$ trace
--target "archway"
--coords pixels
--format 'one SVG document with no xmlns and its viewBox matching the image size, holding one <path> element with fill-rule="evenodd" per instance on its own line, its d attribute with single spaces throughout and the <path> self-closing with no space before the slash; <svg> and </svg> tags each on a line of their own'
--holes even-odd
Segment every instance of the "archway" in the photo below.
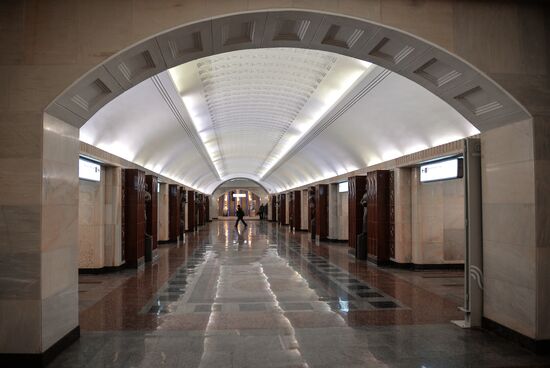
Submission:
<svg viewBox="0 0 550 368">
<path fill-rule="evenodd" d="M 151 77 L 158 87 L 160 79 L 157 74 L 171 67 L 203 57 L 239 50 L 262 48 L 289 47 L 327 51 L 374 63 L 402 76 L 425 88 L 443 100 L 482 132 L 509 123 L 530 118 L 526 110 L 499 86 L 486 76 L 464 61 L 440 48 L 409 34 L 364 20 L 325 13 L 305 11 L 269 11 L 244 13 L 216 18 L 186 25 L 161 34 L 140 43 L 111 58 L 76 83 L 48 107 L 47 112 L 78 127 L 106 104 L 119 95 Z M 293 156 L 331 123 L 327 122 L 300 138 L 279 162 L 261 176 L 269 175 L 287 159 Z M 201 137 L 189 127 L 184 126 L 195 148 L 212 169 L 216 163 L 201 144 Z M 373 86 L 367 84 L 365 91 Z"/>
<path fill-rule="evenodd" d="M 92 65 L 103 59 L 106 53 L 100 53 L 88 58 L 80 58 L 75 63 L 76 57 L 72 59 L 71 54 L 63 52 L 59 53 L 59 49 L 55 49 L 44 58 L 34 58 L 35 63 L 32 65 L 23 65 L 12 68 L 8 68 L 7 73 L 15 75 L 9 78 L 11 86 L 15 86 L 18 91 L 15 96 L 14 100 L 21 100 L 22 103 L 18 102 L 10 106 L 10 112 L 3 115 L 10 121 L 4 124 L 10 127 L 8 137 L 17 137 L 18 140 L 23 135 L 27 136 L 27 128 L 32 125 L 31 122 L 36 125 L 33 129 L 39 126 L 40 134 L 33 130 L 34 134 L 29 135 L 29 140 L 30 144 L 26 145 L 24 154 L 31 152 L 31 147 L 34 151 L 37 147 L 40 152 L 42 139 L 44 143 L 44 152 L 37 153 L 45 163 L 42 168 L 41 164 L 35 165 L 28 165 L 27 156 L 22 159 L 19 156 L 13 165 L 12 161 L 2 167 L 7 167 L 11 170 L 13 166 L 18 166 L 22 169 L 16 173 L 22 173 L 33 178 L 32 188 L 43 187 L 43 194 L 42 198 L 35 199 L 34 196 L 32 203 L 25 195 L 25 199 L 15 202 L 10 199 L 9 204 L 15 203 L 29 213 L 29 219 L 33 218 L 29 223 L 29 227 L 32 227 L 34 232 L 38 234 L 36 242 L 40 242 L 49 243 L 54 242 L 56 247 L 63 248 L 67 255 L 75 250 L 70 247 L 74 247 L 74 239 L 60 239 L 57 233 L 57 229 L 69 230 L 65 234 L 75 235 L 74 226 L 70 227 L 74 217 L 75 212 L 65 208 L 62 211 L 63 216 L 56 216 L 58 207 L 53 206 L 49 206 L 50 204 L 59 205 L 61 202 L 57 195 L 48 195 L 51 193 L 59 193 L 58 187 L 53 188 L 55 181 L 49 178 L 54 177 L 56 181 L 59 177 L 56 176 L 59 162 L 64 162 L 60 158 L 63 154 L 56 150 L 48 150 L 53 145 L 59 145 L 58 135 L 68 140 L 78 139 L 78 131 L 68 129 L 63 123 L 56 122 L 53 125 L 47 116 L 46 121 L 42 121 L 42 113 L 44 110 L 44 104 L 51 100 L 53 95 L 57 93 L 65 85 L 65 81 L 72 79 L 88 68 L 88 65 Z M 91 79 L 86 83 L 81 84 L 77 83 L 74 86 L 75 89 L 66 96 L 69 100 L 67 104 L 60 99 L 48 107 L 47 112 L 48 112 L 64 121 L 71 123 L 75 126 L 81 126 L 84 121 L 108 101 L 115 95 L 133 84 L 137 83 L 143 73 L 143 79 L 155 73 L 151 70 L 156 67 L 153 56 L 154 52 L 142 57 L 139 54 L 137 59 L 132 57 L 124 62 L 127 66 L 118 69 L 124 74 L 128 74 L 129 83 L 120 85 L 114 76 L 110 74 L 103 65 L 90 73 Z M 491 88 L 495 86 L 489 81 L 488 87 L 476 82 L 476 71 L 473 78 L 465 78 L 469 81 L 473 80 L 474 86 L 456 94 L 457 90 L 452 87 L 452 81 L 463 80 L 459 84 L 463 86 L 468 84 L 460 77 L 456 77 L 457 73 L 463 76 L 469 69 L 452 68 L 455 59 L 451 57 L 451 61 L 440 63 L 445 57 L 439 58 L 435 57 L 435 61 L 430 60 L 420 68 L 415 70 L 416 74 L 426 77 L 425 73 L 432 76 L 427 78 L 427 80 L 431 79 L 434 85 L 444 94 L 444 90 L 449 92 L 450 99 L 458 104 L 462 104 L 464 109 L 484 122 L 489 122 L 488 127 L 493 123 L 497 125 L 501 122 L 503 123 L 521 120 L 525 116 L 529 117 L 521 108 L 517 109 L 513 107 L 508 110 L 508 101 L 511 98 L 504 93 L 504 103 L 492 95 Z M 124 45 L 130 43 L 129 39 L 137 39 L 157 33 L 159 29 L 167 28 L 162 26 L 157 26 L 160 22 L 153 16 L 144 21 L 142 16 L 140 21 L 137 16 L 135 23 L 138 27 L 148 24 L 154 24 L 154 26 L 146 27 L 128 37 L 122 37 L 123 40 L 110 48 L 116 52 Z M 42 342 L 33 343 L 31 348 L 24 351 L 34 351 L 47 348 L 51 345 L 71 328 L 75 326 L 75 313 L 72 313 L 73 318 L 63 326 L 57 330 L 49 334 Z M 46 261 L 49 260 L 46 247 L 39 246 L 38 248 L 33 248 L 33 253 L 42 265 L 43 275 L 52 272 L 64 272 L 65 268 Z M 493 213 L 501 214 L 504 212 L 511 215 L 506 218 L 504 222 L 516 226 L 515 219 L 521 217 L 516 210 L 519 205 L 515 201 L 511 200 L 507 201 L 500 197 L 496 199 L 502 203 L 511 205 L 507 207 L 502 206 L 498 208 L 493 207 Z M 379 56 L 386 54 L 385 60 L 389 63 L 400 64 L 399 68 L 401 67 L 405 68 L 403 61 L 407 59 L 411 54 L 406 55 L 402 60 L 394 53 L 385 49 L 384 45 L 391 49 L 390 45 L 392 40 L 391 36 L 382 46 L 377 49 Z M 38 289 L 38 296 L 34 295 L 32 296 L 38 300 L 37 316 L 42 316 L 45 321 L 53 320 L 53 318 L 47 319 L 51 314 L 51 310 L 46 308 L 54 303 L 45 303 L 45 298 L 49 297 L 50 293 L 41 293 Z M 186 15 L 185 19 L 200 18 L 194 14 L 200 13 L 202 17 L 214 14 L 221 14 L 229 11 L 225 8 L 213 6 L 202 12 L 196 11 L 187 13 L 194 15 Z M 524 329 L 522 325 L 516 326 L 512 323 L 511 327 L 521 331 L 530 336 L 539 336 L 538 331 L 538 327 L 533 327 L 532 318 L 526 318 L 528 327 Z M 104 19 L 103 23 L 98 24 L 113 23 L 119 23 L 119 20 L 114 21 L 110 16 L 116 17 L 118 14 L 114 12 L 107 17 L 103 10 L 100 16 L 90 14 L 90 18 L 96 19 L 99 18 Z M 331 46 L 338 47 L 344 53 L 349 45 L 347 42 L 343 44 L 341 39 L 331 38 L 329 37 L 322 40 L 334 44 Z M 336 12 L 340 11 L 340 6 L 322 5 L 319 3 L 312 2 L 311 8 L 316 9 L 327 8 Z M 60 290 L 65 291 L 64 286 L 47 291 L 55 295 L 51 300 L 58 300 L 66 305 L 65 299 L 61 299 L 58 295 Z M 24 125 L 18 124 L 13 124 L 14 117 L 11 115 L 11 110 L 25 113 L 21 115 L 17 115 L 17 123 L 19 123 L 20 118 L 30 120 Z M 531 277 L 528 278 L 527 282 L 532 282 L 530 286 L 534 285 L 534 280 L 540 279 L 542 261 L 537 264 L 537 273 Z M 525 218 L 528 224 L 535 224 L 540 225 L 539 220 L 539 215 L 535 216 L 529 212 Z M 93 27 L 98 27 L 94 22 L 92 27 L 87 28 L 83 33 L 88 38 L 96 36 L 96 32 L 92 32 Z M 53 39 L 49 33 L 45 32 L 43 38 L 50 40 L 50 44 L 61 45 L 65 43 Z M 74 189 L 74 180 L 65 181 L 63 178 L 61 188 Z M 538 236 L 528 236 L 522 240 L 518 240 L 516 244 L 526 240 L 532 247 L 535 237 L 538 242 Z M 38 93 L 30 87 L 36 85 L 36 80 L 40 81 L 45 88 Z M 74 142 L 70 142 L 72 148 L 68 149 L 70 156 L 75 156 L 78 150 L 77 146 Z M 63 198 L 63 205 L 71 204 L 74 208 L 74 199 L 70 196 Z M 198 39 L 194 36 L 191 40 L 191 46 L 184 49 L 193 52 L 193 49 L 197 50 L 195 40 Z M 36 53 L 40 55 L 48 45 L 43 45 L 38 45 L 37 50 L 34 50 L 32 56 Z M 240 5 L 230 9 L 233 11 L 239 11 L 248 6 L 258 6 L 256 5 L 248 5 Z M 526 138 L 525 143 L 525 147 L 533 148 L 536 143 Z M 167 24 L 178 24 L 174 20 L 177 16 L 181 16 L 182 12 L 178 11 L 176 16 L 171 17 Z M 371 16 L 367 10 L 363 10 L 360 14 L 366 18 L 376 18 Z M 524 314 L 518 313 L 508 313 L 505 317 L 509 317 L 514 321 L 513 317 Z M 492 226 L 493 231 L 486 231 L 493 236 L 498 237 L 498 231 L 494 231 L 496 226 Z M 525 177 L 534 178 L 534 169 L 526 173 Z M 510 70 L 515 71 L 520 69 L 515 66 L 506 69 L 506 73 L 511 73 Z M 495 68 L 482 68 L 487 72 L 495 72 Z M 539 193 L 539 189 L 531 187 L 529 193 L 534 192 Z M 491 181 L 492 183 L 496 181 L 504 182 L 502 176 Z M 76 44 L 71 44 L 66 48 L 72 48 L 77 49 Z M 513 295 L 518 295 L 513 288 L 510 299 L 513 299 Z M 13 195 L 12 191 L 8 190 L 6 196 L 9 197 Z M 497 85 L 497 95 L 503 91 Z M 49 221 L 54 221 L 49 219 L 55 219 L 56 223 L 54 227 Z M 469 54 L 460 50 L 456 52 L 463 55 Z M 19 222 L 19 217 L 11 215 L 10 220 L 16 218 Z M 63 33 L 73 35 L 77 33 L 69 31 Z M 27 112 L 32 112 L 40 117 L 32 116 Z M 495 114 L 501 117 L 493 120 L 492 118 Z M 69 175 L 74 179 L 74 169 Z M 65 259 L 56 255 L 55 260 Z M 36 152 L 32 151 L 31 155 L 35 158 Z M 484 40 L 489 39 L 489 37 L 478 37 Z M 353 13 L 350 7 L 346 13 Z M 535 299 L 529 293 L 529 300 Z M 11 308 L 17 308 L 17 306 L 25 304 L 12 304 L 16 306 Z M 332 17 L 332 15 L 322 15 L 322 17 Z M 37 211 L 36 207 L 37 203 L 41 206 Z M 541 303 L 536 298 L 536 306 Z M 44 138 L 41 134 L 44 125 Z M 528 314 L 533 315 L 532 307 Z M 72 288 L 71 292 L 74 288 L 74 284 L 69 283 Z M 160 12 L 162 17 L 168 14 Z M 153 43 L 156 43 L 157 39 L 153 37 Z M 531 97 L 527 97 L 522 100 L 524 102 Z M 50 226 L 53 230 L 54 234 L 50 233 Z M 286 41 L 293 41 L 291 36 Z M 40 284 L 40 276 L 37 276 L 38 282 Z M 497 300 L 495 304 L 503 305 Z M 7 331 L 14 330 L 8 326 Z M 410 30 L 415 27 L 404 27 Z M 329 26 L 334 33 L 335 28 Z M 527 160 L 532 159 L 532 156 L 524 159 Z M 73 162 L 69 162 L 66 166 L 70 166 Z M 42 224 L 40 219 L 47 221 Z M 392 21 L 384 20 L 386 24 Z M 19 351 L 16 348 L 9 351 Z M 474 62 L 480 67 L 481 63 Z M 342 10 L 345 2 L 338 2 L 338 4 L 344 4 Z M 69 255 L 66 259 L 73 259 Z M 523 305 L 523 298 L 519 304 Z M 125 24 L 122 18 L 120 23 Z M 433 46 L 428 44 L 428 49 Z M 510 48 L 515 50 L 522 48 Z M 51 64 L 44 68 L 45 64 Z M 517 161 L 510 159 L 512 163 Z M 419 20 L 417 15 L 414 19 Z M 138 72 L 143 69 L 144 73 Z M 513 151 L 516 155 L 518 150 Z M 530 262 L 531 266 L 536 263 Z M 467 42 L 463 40 L 462 45 Z M 43 13 L 49 15 L 50 13 L 45 12 Z M 365 22 L 371 25 L 372 22 Z M 153 28 L 155 31 L 148 31 Z M 496 246 L 492 248 L 497 248 L 500 243 Z M 513 254 L 511 251 L 506 254 Z M 381 31 L 376 26 L 376 30 Z M 41 33 L 39 29 L 36 33 Z M 444 51 L 443 55 L 448 55 Z M 62 141 L 64 145 L 67 141 Z M 18 191 L 16 196 L 20 196 Z M 70 262 L 66 260 L 66 265 Z M 530 267 L 525 267 L 522 269 L 527 269 Z M 63 298 L 65 294 L 60 294 Z M 23 28 L 16 27 L 18 30 Z M 71 67 L 66 68 L 67 64 Z M 50 176 L 51 172 L 55 175 Z M 460 61 L 458 66 L 462 65 Z M 537 206 L 537 211 L 539 210 L 539 206 Z M 504 218 L 504 215 L 498 218 Z M 500 227 L 506 227 L 505 224 Z M 38 321 L 42 318 L 36 318 Z M 484 128 L 479 130 L 485 131 Z M 523 251 L 518 253 L 524 254 Z M 45 326 L 40 328 L 46 329 Z M 64 24 L 61 20 L 60 24 Z M 54 36 L 58 36 L 57 32 Z M 285 39 L 277 41 L 285 41 Z M 153 50 L 157 46 L 153 46 Z M 144 61 L 140 60 L 140 56 Z M 525 68 L 522 64 L 521 68 Z M 498 162 L 502 163 L 502 159 Z M 520 254 L 519 258 L 523 258 Z M 500 320 L 508 320 L 506 318 Z M 514 30 L 514 27 L 509 28 Z M 88 41 L 85 38 L 84 42 Z M 118 55 L 123 57 L 123 54 Z M 69 88 L 68 92 L 72 91 Z M 80 112 L 79 108 L 83 109 Z M 541 307 L 540 310 L 545 310 Z M 137 11 L 139 12 L 139 5 Z M 530 254 L 535 252 L 528 252 Z M 288 23 L 291 24 L 292 20 Z M 428 85 L 428 82 L 424 82 Z M 543 204 L 542 208 L 545 208 Z M 517 278 L 523 280 L 523 278 Z M 83 41 L 79 38 L 78 40 Z"/>
</svg>

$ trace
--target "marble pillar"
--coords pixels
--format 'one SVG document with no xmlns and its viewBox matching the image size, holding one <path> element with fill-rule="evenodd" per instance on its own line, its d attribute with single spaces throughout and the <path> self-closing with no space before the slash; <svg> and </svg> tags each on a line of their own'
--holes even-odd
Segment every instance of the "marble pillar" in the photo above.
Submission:
<svg viewBox="0 0 550 368">
<path fill-rule="evenodd" d="M 158 202 L 158 213 L 159 211 L 158 220 L 158 241 L 169 241 L 169 208 L 168 187 L 168 183 L 160 183 L 159 195 Z"/>
<path fill-rule="evenodd" d="M 419 168 L 412 168 L 411 180 L 411 188 L 412 260 L 414 264 L 459 264 L 464 262 L 465 242 L 464 211 L 464 179 L 458 179 L 421 183 L 420 178 Z"/>
<path fill-rule="evenodd" d="M 79 149 L 78 130 L 62 121 L 44 113 L 43 130 L 42 173 L 41 244 L 40 248 L 41 258 L 40 276 L 41 284 L 41 329 L 41 351 L 45 351 L 62 338 L 78 327 L 78 183 L 78 155 Z M 13 335 L 24 336 L 20 330 Z"/>
<path fill-rule="evenodd" d="M 337 240 L 339 232 L 339 226 L 338 209 L 339 205 L 338 198 L 338 183 L 333 183 L 328 185 L 328 233 L 327 235 L 328 239 Z"/>
<path fill-rule="evenodd" d="M 411 205 L 411 168 L 396 168 L 394 171 L 394 195 L 395 205 L 394 203 L 395 215 L 395 255 L 392 261 L 399 263 L 410 263 L 412 260 Z"/>
<path fill-rule="evenodd" d="M 337 240 L 348 240 L 349 226 L 349 216 L 348 212 L 349 205 L 348 192 L 338 192 L 338 209 L 337 213 L 338 225 L 338 229 Z"/>
<path fill-rule="evenodd" d="M 104 267 L 116 267 L 121 265 L 123 261 L 122 256 L 122 238 L 121 234 L 122 222 L 121 173 L 122 171 L 120 167 L 105 167 L 105 186 L 104 225 Z"/>
<path fill-rule="evenodd" d="M 105 249 L 105 169 L 102 166 L 100 176 L 101 180 L 99 182 L 84 180 L 79 180 L 79 268 L 88 269 L 98 269 L 104 267 Z"/>
<path fill-rule="evenodd" d="M 498 128 L 481 134 L 482 166 L 483 237 L 484 295 L 484 317 L 496 322 L 531 338 L 539 337 L 537 306 L 538 300 L 537 279 L 544 271 L 538 269 L 537 258 L 539 249 L 537 242 L 536 169 L 533 145 L 535 139 L 532 121 L 525 121 Z"/>
<path fill-rule="evenodd" d="M 307 189 L 301 191 L 301 229 L 304 230 L 309 230 L 308 211 L 308 193 Z"/>
</svg>

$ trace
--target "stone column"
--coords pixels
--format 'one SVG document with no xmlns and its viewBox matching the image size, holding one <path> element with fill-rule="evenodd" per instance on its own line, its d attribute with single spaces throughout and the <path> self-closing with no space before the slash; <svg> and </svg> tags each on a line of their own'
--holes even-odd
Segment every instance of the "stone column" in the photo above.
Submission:
<svg viewBox="0 0 550 368">
<path fill-rule="evenodd" d="M 338 198 L 338 184 L 333 183 L 328 185 L 328 231 L 327 238 L 333 240 L 337 240 L 339 231 L 338 224 L 339 226 L 338 211 L 338 205 L 339 207 Z"/>
<path fill-rule="evenodd" d="M 411 212 L 411 168 L 395 168 L 394 173 L 395 227 L 395 255 L 392 261 L 399 263 L 412 263 Z"/>
<path fill-rule="evenodd" d="M 121 167 L 105 167 L 105 189 L 104 226 L 104 267 L 116 267 L 122 265 L 122 250 L 121 227 L 122 216 L 121 197 Z"/>
<path fill-rule="evenodd" d="M 550 338 L 550 317 L 547 312 L 550 308 L 550 228 L 549 224 L 550 200 L 549 196 L 550 182 L 549 176 L 550 170 L 550 134 L 548 117 L 538 116 L 532 121 L 528 120 L 488 131 L 481 135 L 482 158 L 484 292 L 484 317 L 491 321 L 507 327 L 532 339 L 541 340 Z"/>
<path fill-rule="evenodd" d="M 159 217 L 158 215 L 159 224 L 158 241 L 169 241 L 169 208 L 168 187 L 168 183 L 160 183 L 159 198 L 159 207 L 158 205 Z"/>
</svg>

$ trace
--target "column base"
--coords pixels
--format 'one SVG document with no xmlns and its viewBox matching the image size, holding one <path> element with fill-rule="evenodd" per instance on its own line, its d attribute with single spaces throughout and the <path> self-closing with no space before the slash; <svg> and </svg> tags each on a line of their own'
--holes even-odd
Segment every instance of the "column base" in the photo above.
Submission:
<svg viewBox="0 0 550 368">
<path fill-rule="evenodd" d="M 524 335 L 498 323 L 487 318 L 483 317 L 482 322 L 482 327 L 485 329 L 493 332 L 515 342 L 536 353 L 542 355 L 550 355 L 550 340 L 536 340 Z"/>
<path fill-rule="evenodd" d="M 0 354 L 0 366 L 5 367 L 46 367 L 51 362 L 64 350 L 77 340 L 80 338 L 80 327 L 77 326 L 44 352 L 36 354 Z"/>
</svg>

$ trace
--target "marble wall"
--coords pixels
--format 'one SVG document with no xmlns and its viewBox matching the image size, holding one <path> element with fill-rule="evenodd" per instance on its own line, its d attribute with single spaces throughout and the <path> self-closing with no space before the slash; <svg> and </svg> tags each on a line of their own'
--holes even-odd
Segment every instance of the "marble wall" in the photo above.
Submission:
<svg viewBox="0 0 550 368">
<path fill-rule="evenodd" d="M 78 198 L 79 194 L 78 161 L 79 143 L 77 129 L 45 113 L 43 123 L 43 162 L 42 173 L 41 244 L 40 248 L 41 256 L 40 278 L 41 284 L 41 343 L 39 349 L 43 352 L 72 330 L 78 326 Z M 22 331 L 14 331 L 14 335 L 21 335 Z"/>
<path fill-rule="evenodd" d="M 78 218 L 79 222 L 79 268 L 101 268 L 104 266 L 105 236 L 105 222 L 104 218 L 105 212 L 105 168 L 101 167 L 101 181 L 97 182 L 82 180 L 79 181 L 79 214 Z"/>
<path fill-rule="evenodd" d="M 395 256 L 392 260 L 399 263 L 412 263 L 412 221 L 411 182 L 411 168 L 406 167 L 404 168 L 398 168 L 394 169 L 394 201 L 395 216 L 394 220 L 395 228 Z"/>
<path fill-rule="evenodd" d="M 104 258 L 103 265 L 106 267 L 114 267 L 119 266 L 123 263 L 122 256 L 122 236 L 121 232 L 122 226 L 122 196 L 121 175 L 122 171 L 120 167 L 114 167 L 110 166 L 104 168 L 105 173 L 104 188 L 104 241 Z"/>
<path fill-rule="evenodd" d="M 348 240 L 348 192 L 339 193 L 338 188 L 338 183 L 329 184 L 329 204 L 328 208 L 329 216 L 329 231 L 328 238 L 335 240 Z"/>
<path fill-rule="evenodd" d="M 414 167 L 411 174 L 411 214 L 412 264 L 433 264 L 464 263 L 465 241 L 464 212 L 464 179 L 447 180 L 428 183 L 420 183 L 419 167 Z"/>
<path fill-rule="evenodd" d="M 337 240 L 347 240 L 348 238 L 349 227 L 348 223 L 349 219 L 349 213 L 348 208 L 349 204 L 348 197 L 348 192 L 338 193 L 338 211 L 337 215 L 338 219 L 338 231 Z"/>
<path fill-rule="evenodd" d="M 338 239 L 338 232 L 339 234 L 338 227 L 339 223 L 338 218 L 338 184 L 334 183 L 328 185 L 328 238 L 334 240 Z"/>
<path fill-rule="evenodd" d="M 96 182 L 84 180 L 79 180 L 79 268 L 98 268 L 119 266 L 123 263 L 122 252 L 121 221 L 122 217 L 121 198 L 121 168 L 117 167 L 101 167 L 101 182 Z"/>
<path fill-rule="evenodd" d="M 0 125 L 2 129 L 0 136 L 0 183 L 3 189 L 0 195 L 0 353 L 37 353 L 41 351 L 42 332 L 41 319 L 42 306 L 41 291 L 41 242 L 42 190 L 43 118 L 42 113 L 8 111 L 0 114 Z M 1 97 L 8 95 L 0 92 Z"/>
<path fill-rule="evenodd" d="M 308 194 L 307 190 L 302 190 L 301 193 L 301 229 L 303 230 L 307 230 L 309 226 L 308 221 Z"/>
<path fill-rule="evenodd" d="M 537 249 L 537 234 L 535 170 L 533 143 L 534 138 L 533 125 L 529 120 L 489 131 L 481 135 L 482 159 L 483 243 L 484 285 L 484 316 L 532 338 L 537 338 Z"/>
<path fill-rule="evenodd" d="M 160 183 L 160 188 L 158 196 L 158 219 L 159 223 L 158 228 L 158 241 L 167 241 L 169 238 L 169 207 L 168 184 L 166 183 Z"/>
</svg>

